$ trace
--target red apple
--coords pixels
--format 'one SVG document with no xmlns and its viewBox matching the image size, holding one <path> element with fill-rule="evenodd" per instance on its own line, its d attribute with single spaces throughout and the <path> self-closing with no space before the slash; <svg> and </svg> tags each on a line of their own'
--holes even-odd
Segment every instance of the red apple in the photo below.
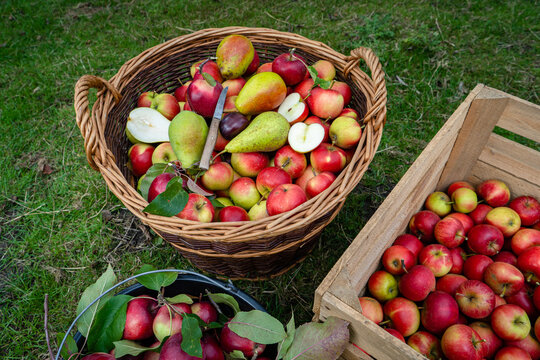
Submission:
<svg viewBox="0 0 540 360">
<path fill-rule="evenodd" d="M 502 251 L 492 257 L 493 261 L 505 262 L 515 266 L 517 265 L 517 258 L 512 252 L 506 251 Z"/>
<path fill-rule="evenodd" d="M 149 92 L 143 92 L 138 98 L 137 103 L 137 107 L 150 107 L 154 98 L 158 95 L 158 93 L 151 91 Z"/>
<path fill-rule="evenodd" d="M 505 299 L 499 296 L 495 296 L 495 308 L 497 308 L 497 307 L 502 305 L 507 304 L 507 303 Z"/>
<path fill-rule="evenodd" d="M 362 309 L 362 314 L 367 318 L 377 324 L 379 324 L 383 319 L 383 310 L 381 305 L 375 298 L 363 296 L 365 297 L 359 297 L 360 305 Z"/>
<path fill-rule="evenodd" d="M 222 84 L 223 88 L 228 87 L 227 96 L 228 97 L 237 96 L 244 85 L 245 85 L 246 81 L 244 78 L 240 77 L 240 78 L 225 80 Z"/>
<path fill-rule="evenodd" d="M 201 358 L 188 355 L 187 353 L 183 351 L 181 347 L 182 339 L 182 334 L 179 332 L 173 335 L 166 340 L 161 349 L 159 359 L 164 360 L 200 360 Z"/>
<path fill-rule="evenodd" d="M 285 145 L 276 152 L 274 159 L 274 166 L 280 167 L 284 170 L 290 175 L 293 180 L 299 177 L 303 174 L 307 167 L 307 161 L 306 156 L 302 153 L 297 152 L 289 145 Z"/>
<path fill-rule="evenodd" d="M 410 234 L 403 234 L 398 236 L 395 240 L 393 244 L 396 245 L 401 245 L 407 248 L 412 252 L 415 257 L 417 257 L 419 253 L 424 246 L 422 242 L 415 236 Z"/>
<path fill-rule="evenodd" d="M 457 323 L 459 316 L 459 309 L 456 300 L 448 293 L 441 291 L 434 291 L 428 295 L 424 302 L 422 311 L 421 312 L 421 321 L 423 326 L 430 332 L 436 334 L 442 334 L 448 327 Z"/>
<path fill-rule="evenodd" d="M 223 82 L 223 78 L 216 62 L 209 60 L 204 59 L 194 63 L 190 68 L 190 73 L 193 79 L 198 79 L 203 77 L 200 75 L 201 65 L 204 63 L 202 67 L 202 71 L 210 75 L 216 81 L 221 83 Z"/>
<path fill-rule="evenodd" d="M 520 196 L 511 201 L 508 206 L 515 211 L 519 216 L 521 220 L 522 225 L 527 226 L 531 226 L 535 224 L 540 222 L 540 202 L 536 199 L 530 196 Z"/>
<path fill-rule="evenodd" d="M 497 337 L 497 336 L 491 328 L 491 327 L 488 323 L 484 322 L 477 321 L 472 323 L 469 325 L 472 329 L 476 331 L 480 337 L 485 340 L 486 353 L 485 358 L 490 358 L 494 356 L 498 349 L 499 349 L 504 345 L 501 339 Z"/>
<path fill-rule="evenodd" d="M 220 95 L 223 88 L 223 86 L 218 82 L 213 86 L 204 79 L 199 79 L 193 81 L 188 88 L 186 98 L 190 108 L 198 114 L 204 117 L 212 117 Z"/>
<path fill-rule="evenodd" d="M 313 169 L 311 165 L 308 165 L 306 169 L 302 174 L 302 175 L 295 180 L 295 183 L 298 185 L 305 191 L 306 187 L 308 181 L 320 173 L 314 169 Z"/>
<path fill-rule="evenodd" d="M 219 343 L 213 335 L 205 334 L 201 340 L 201 344 L 203 353 L 203 360 L 225 360 L 225 356 L 219 344 Z M 260 356 L 258 359 L 262 359 Z"/>
<path fill-rule="evenodd" d="M 172 120 L 181 110 L 179 106 L 178 101 L 173 95 L 166 93 L 162 93 L 154 97 L 150 106 L 152 108 L 158 111 L 169 120 Z"/>
<path fill-rule="evenodd" d="M 518 257 L 517 262 L 517 266 L 522 272 L 528 282 L 540 282 L 540 246 L 534 246 L 521 253 Z"/>
<path fill-rule="evenodd" d="M 535 318 L 537 314 L 537 311 L 532 298 L 533 292 L 528 285 L 524 285 L 517 293 L 506 297 L 507 303 L 517 305 L 526 311 L 527 315 L 531 318 Z"/>
<path fill-rule="evenodd" d="M 325 143 L 330 141 L 329 132 L 330 124 L 326 121 L 321 120 L 319 117 L 313 115 L 308 117 L 308 118 L 304 120 L 304 123 L 308 125 L 313 124 L 317 124 L 322 125 L 325 133 L 322 142 Z"/>
<path fill-rule="evenodd" d="M 218 218 L 220 222 L 229 222 L 244 221 L 248 221 L 249 219 L 248 213 L 242 208 L 238 206 L 227 206 L 219 210 Z"/>
<path fill-rule="evenodd" d="M 278 56 L 272 63 L 272 72 L 274 72 L 281 76 L 286 84 L 286 85 L 290 86 L 295 85 L 301 82 L 305 77 L 307 71 L 305 59 L 301 56 L 293 53 L 293 51 L 288 52 L 290 53 L 285 53 Z"/>
<path fill-rule="evenodd" d="M 240 176 L 247 177 L 255 177 L 264 169 L 269 166 L 269 160 L 268 156 L 264 153 L 258 152 L 247 152 L 243 153 L 231 153 L 231 163 L 232 167 Z"/>
<path fill-rule="evenodd" d="M 332 81 L 334 78 L 336 73 L 334 65 L 329 61 L 325 60 L 318 60 L 312 65 L 313 67 L 317 72 L 317 77 L 328 81 Z"/>
<path fill-rule="evenodd" d="M 502 232 L 505 237 L 510 237 L 516 233 L 520 229 L 521 223 L 519 216 L 515 211 L 510 208 L 506 207 L 496 207 L 489 212 L 486 216 L 485 221 L 488 224 L 496 226 Z"/>
<path fill-rule="evenodd" d="M 330 89 L 323 89 L 319 87 L 316 87 L 311 90 L 311 95 L 307 97 L 306 101 L 312 114 L 323 119 L 334 119 L 342 112 L 344 105 L 344 97 L 337 91 Z"/>
<path fill-rule="evenodd" d="M 476 253 L 488 256 L 492 256 L 498 253 L 502 249 L 504 242 L 504 237 L 501 231 L 497 227 L 486 224 L 480 224 L 474 226 L 467 235 L 468 239 L 468 245 L 471 250 Z"/>
<path fill-rule="evenodd" d="M 310 199 L 314 197 L 322 192 L 331 186 L 331 184 L 335 181 L 336 177 L 334 174 L 328 171 L 325 171 L 318 174 L 307 182 L 305 190 L 307 196 Z"/>
<path fill-rule="evenodd" d="M 428 210 L 424 210 L 414 214 L 409 223 L 409 228 L 411 232 L 415 235 L 424 243 L 430 243 L 434 238 L 433 232 L 437 222 L 441 221 L 440 217 L 433 212 Z"/>
<path fill-rule="evenodd" d="M 352 95 L 351 89 L 347 83 L 339 81 L 335 81 L 332 86 L 331 89 L 336 91 L 342 95 L 344 100 L 343 99 L 344 106 L 347 106 L 350 102 Z"/>
<path fill-rule="evenodd" d="M 441 341 L 441 345 L 443 353 L 449 360 L 480 360 L 484 357 L 486 350 L 484 342 L 476 332 L 469 326 L 461 324 L 455 324 L 448 328 L 443 335 Z"/>
<path fill-rule="evenodd" d="M 390 334 L 403 342 L 405 342 L 405 339 L 402 334 L 398 331 L 394 329 L 390 328 L 384 328 L 384 330 Z"/>
<path fill-rule="evenodd" d="M 330 126 L 329 133 L 330 138 L 333 144 L 343 149 L 350 149 L 356 146 L 360 139 L 362 134 L 362 130 L 360 124 L 356 120 L 349 117 L 337 117 Z"/>
<path fill-rule="evenodd" d="M 453 296 L 454 296 L 457 289 L 462 283 L 468 280 L 465 276 L 457 274 L 448 274 L 436 280 L 436 290 L 443 291 Z"/>
<path fill-rule="evenodd" d="M 394 275 L 400 275 L 405 273 L 410 270 L 412 266 L 416 265 L 416 259 L 413 253 L 405 247 L 400 245 L 394 245 L 385 250 L 382 257 L 382 263 L 386 271 Z"/>
<path fill-rule="evenodd" d="M 141 340 L 149 338 L 154 335 L 152 327 L 157 306 L 157 301 L 145 295 L 143 296 L 134 298 L 128 302 L 126 313 L 126 320 L 122 338 L 126 340 Z"/>
<path fill-rule="evenodd" d="M 189 86 L 191 83 L 191 81 L 188 81 L 186 82 L 175 90 L 174 95 L 178 102 L 186 102 L 186 96 L 187 90 Z M 183 110 L 182 108 L 181 106 L 181 110 Z"/>
<path fill-rule="evenodd" d="M 457 212 L 453 212 L 446 216 L 447 218 L 449 217 L 454 218 L 460 221 L 462 224 L 464 228 L 465 234 L 468 234 L 469 230 L 474 226 L 474 223 L 472 219 L 466 214 Z"/>
<path fill-rule="evenodd" d="M 153 332 L 158 341 L 163 341 L 164 337 L 180 333 L 182 325 L 182 313 L 191 313 L 191 309 L 189 305 L 184 303 L 178 303 L 180 304 L 168 305 L 164 305 L 160 307 L 153 321 Z"/>
<path fill-rule="evenodd" d="M 148 195 L 148 202 L 152 202 L 157 196 L 166 190 L 166 187 L 169 181 L 174 177 L 175 177 L 175 174 L 171 173 L 164 173 L 159 175 L 152 181 L 152 182 L 149 188 Z"/>
<path fill-rule="evenodd" d="M 534 327 L 534 334 L 538 340 L 539 337 L 540 339 L 540 318 L 539 316 L 535 322 Z"/>
<path fill-rule="evenodd" d="M 291 184 L 292 182 L 291 176 L 283 169 L 279 167 L 266 167 L 257 175 L 256 182 L 256 187 L 260 194 L 265 198 L 267 198 L 272 190 L 278 186 L 284 184 Z"/>
<path fill-rule="evenodd" d="M 519 255 L 526 250 L 534 246 L 540 245 L 540 231 L 538 230 L 527 228 L 522 228 L 516 232 L 512 237 L 511 242 L 511 247 L 514 254 Z"/>
<path fill-rule="evenodd" d="M 176 161 L 177 157 L 173 150 L 171 145 L 170 142 L 166 142 L 159 144 L 155 149 L 152 155 L 152 162 L 153 164 L 160 163 L 168 163 L 172 161 Z"/>
<path fill-rule="evenodd" d="M 515 346 L 506 346 L 502 348 L 496 353 L 494 360 L 530 360 L 531 358 L 529 354 L 526 351 Z"/>
<path fill-rule="evenodd" d="M 479 184 L 477 188 L 477 192 L 479 196 L 483 198 L 487 203 L 489 205 L 493 207 L 498 207 L 506 205 L 510 199 L 510 192 L 506 184 L 499 180 L 487 180 Z"/>
<path fill-rule="evenodd" d="M 443 192 L 438 191 L 430 194 L 426 199 L 424 205 L 426 209 L 432 211 L 441 217 L 445 216 L 451 212 L 452 208 L 450 198 Z"/>
<path fill-rule="evenodd" d="M 87 355 L 82 358 L 82 360 L 114 360 L 116 359 L 113 355 L 105 353 L 99 352 L 97 353 L 95 353 Z"/>
<path fill-rule="evenodd" d="M 530 331 L 531 325 L 525 310 L 514 304 L 505 304 L 496 308 L 491 315 L 491 326 L 495 333 L 502 339 L 506 341 L 518 341 L 526 338 Z"/>
<path fill-rule="evenodd" d="M 405 274 L 399 279 L 399 292 L 405 297 L 413 301 L 423 301 L 428 296 L 430 292 L 435 290 L 436 282 L 433 272 L 425 266 L 421 265 L 415 265 Z"/>
<path fill-rule="evenodd" d="M 467 316 L 476 319 L 481 319 L 486 317 L 491 314 L 495 306 L 495 299 L 496 295 L 490 287 L 482 282 L 477 280 L 467 280 L 460 285 L 456 290 L 455 295 L 456 300 L 462 313 Z"/>
<path fill-rule="evenodd" d="M 410 336 L 418 330 L 420 323 L 420 314 L 417 305 L 410 300 L 401 297 L 397 297 L 390 300 L 385 303 L 383 309 L 385 315 L 389 318 L 391 323 L 390 327 L 397 330 L 405 337 Z"/>
<path fill-rule="evenodd" d="M 537 310 L 540 310 L 540 286 L 537 286 L 534 291 L 533 296 L 533 302 Z"/>
<path fill-rule="evenodd" d="M 229 195 L 234 204 L 241 207 L 246 210 L 248 210 L 260 200 L 261 196 L 258 190 L 255 182 L 252 178 L 248 177 L 242 177 L 232 182 L 229 189 Z"/>
<path fill-rule="evenodd" d="M 448 187 L 447 192 L 448 196 L 450 196 L 451 197 L 454 191 L 460 188 L 464 187 L 469 189 L 474 190 L 474 186 L 468 182 L 464 181 L 458 181 L 453 183 Z"/>
<path fill-rule="evenodd" d="M 462 224 L 459 220 L 452 218 L 446 218 L 439 221 L 436 225 L 434 229 L 434 236 L 437 241 L 448 248 L 454 248 L 460 245 L 465 239 L 465 234 L 464 229 Z"/>
<path fill-rule="evenodd" d="M 336 173 L 340 171 L 345 167 L 346 163 L 346 155 L 344 151 L 338 147 L 326 143 L 322 143 L 310 153 L 310 162 L 314 169 L 320 172 L 327 171 L 331 172 Z"/>
<path fill-rule="evenodd" d="M 228 189 L 231 185 L 233 181 L 233 169 L 228 163 L 224 162 L 218 162 L 210 165 L 208 170 L 204 172 L 201 178 L 201 181 L 204 187 L 208 189 L 213 191 L 218 190 L 224 190 Z"/>
<path fill-rule="evenodd" d="M 465 213 L 469 213 L 473 211 L 476 207 L 478 202 L 477 201 L 477 197 L 476 193 L 472 190 L 466 187 L 462 187 L 457 189 L 453 192 L 451 197 L 453 204 L 453 209 L 458 212 Z"/>
<path fill-rule="evenodd" d="M 224 150 L 226 146 L 229 142 L 229 140 L 225 139 L 219 130 L 218 129 L 218 133 L 216 143 L 214 149 L 215 151 L 220 152 Z"/>
<path fill-rule="evenodd" d="M 442 358 L 442 351 L 439 339 L 431 333 L 424 331 L 418 331 L 407 339 L 407 344 L 415 350 L 426 357 L 431 360 L 438 360 Z"/>
<path fill-rule="evenodd" d="M 466 259 L 463 268 L 463 275 L 467 277 L 468 279 L 473 280 L 478 280 L 483 281 L 484 275 L 485 270 L 489 264 L 493 263 L 493 260 L 487 256 L 483 255 L 474 255 Z"/>
<path fill-rule="evenodd" d="M 143 143 L 138 143 L 132 146 L 131 146 L 128 152 L 129 164 L 134 175 L 139 177 L 145 174 L 152 165 L 152 156 L 155 149 L 152 145 L 147 144 Z"/>
<path fill-rule="evenodd" d="M 284 116 L 291 125 L 302 121 L 306 119 L 309 113 L 309 109 L 307 105 L 303 100 L 299 93 L 293 92 L 285 98 L 285 100 L 281 104 L 278 109 L 278 113 Z"/>
<path fill-rule="evenodd" d="M 484 274 L 484 282 L 491 287 L 494 292 L 502 297 L 516 294 L 524 285 L 524 278 L 522 273 L 514 266 L 504 262 L 493 262 L 486 267 Z"/>
<path fill-rule="evenodd" d="M 468 214 L 475 224 L 480 224 L 484 223 L 485 218 L 488 212 L 493 209 L 491 206 L 484 204 L 477 204 L 477 206 L 473 211 Z"/>
<path fill-rule="evenodd" d="M 183 219 L 201 222 L 211 222 L 213 218 L 214 214 L 214 209 L 212 204 L 209 199 L 202 195 L 194 193 L 190 193 L 188 196 L 188 202 L 184 208 L 177 216 Z"/>
<path fill-rule="evenodd" d="M 268 62 L 270 63 L 265 63 L 259 66 L 256 71 L 255 74 L 258 74 L 264 72 L 272 72 L 272 62 Z"/>
<path fill-rule="evenodd" d="M 368 281 L 368 288 L 371 295 L 381 302 L 389 300 L 396 297 L 398 293 L 398 285 L 395 277 L 391 274 L 385 271 L 380 270 L 373 273 L 370 277 Z"/>
<path fill-rule="evenodd" d="M 450 252 L 448 248 L 442 245 L 438 244 L 430 244 L 423 248 L 418 257 L 418 262 L 423 265 L 429 268 L 433 272 L 436 277 L 440 277 L 445 275 L 449 272 L 452 267 L 452 258 Z"/>
<path fill-rule="evenodd" d="M 452 262 L 452 267 L 449 272 L 449 273 L 456 274 L 460 274 L 464 271 L 463 270 L 464 263 L 467 257 L 467 255 L 464 250 L 460 247 L 456 247 L 456 248 L 449 249 L 451 254 Z"/>
<path fill-rule="evenodd" d="M 211 303 L 207 301 L 201 301 L 191 305 L 191 312 L 196 315 L 208 324 L 209 323 L 217 321 L 218 317 L 217 311 Z"/>
<path fill-rule="evenodd" d="M 531 359 L 536 360 L 540 360 L 540 343 L 534 338 L 529 333 L 524 339 L 517 341 L 506 341 L 504 345 L 510 346 L 514 346 L 526 351 L 529 355 Z"/>
<path fill-rule="evenodd" d="M 222 349 L 227 353 L 237 350 L 243 353 L 243 355 L 250 359 L 255 355 L 253 354 L 259 354 L 263 352 L 266 346 L 267 345 L 256 343 L 246 338 L 240 336 L 235 333 L 229 328 L 228 323 L 226 323 L 221 331 L 220 337 L 220 341 Z"/>
<path fill-rule="evenodd" d="M 360 117 L 357 111 L 351 108 L 344 108 L 342 112 L 341 112 L 339 116 L 343 116 L 350 117 L 358 121 Z"/>
<path fill-rule="evenodd" d="M 294 87 L 293 91 L 300 94 L 302 99 L 306 99 L 310 93 L 312 88 L 314 84 L 314 80 L 310 77 L 303 80 L 297 85 Z"/>
<path fill-rule="evenodd" d="M 304 191 L 301 187 L 295 184 L 281 184 L 273 189 L 268 196 L 267 201 L 267 211 L 270 216 L 276 215 L 285 212 L 289 211 L 297 207 L 307 201 L 307 197 Z"/>
</svg>

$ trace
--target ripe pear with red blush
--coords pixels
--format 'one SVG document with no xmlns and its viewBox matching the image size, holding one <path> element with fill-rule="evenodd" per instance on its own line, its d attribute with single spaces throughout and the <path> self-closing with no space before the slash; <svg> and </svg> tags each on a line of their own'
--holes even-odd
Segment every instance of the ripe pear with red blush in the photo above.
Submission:
<svg viewBox="0 0 540 360">
<path fill-rule="evenodd" d="M 216 50 L 217 64 L 219 68 L 220 72 L 224 79 L 232 79 L 240 77 L 243 75 L 251 64 L 255 55 L 255 50 L 250 40 L 245 36 L 237 34 L 233 34 L 225 37 L 218 46 Z"/>
</svg>

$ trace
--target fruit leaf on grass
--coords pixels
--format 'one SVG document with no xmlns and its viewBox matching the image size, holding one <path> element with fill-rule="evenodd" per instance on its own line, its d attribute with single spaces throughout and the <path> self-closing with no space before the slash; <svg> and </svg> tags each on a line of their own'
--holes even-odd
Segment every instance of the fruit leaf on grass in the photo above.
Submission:
<svg viewBox="0 0 540 360">
<path fill-rule="evenodd" d="M 193 304 L 193 302 L 192 298 L 185 294 L 179 294 L 171 298 L 167 297 L 164 298 L 171 304 L 176 304 L 180 303 Z"/>
<path fill-rule="evenodd" d="M 181 349 L 189 355 L 197 357 L 202 358 L 202 348 L 201 344 L 202 332 L 199 326 L 198 320 L 192 317 L 184 317 L 182 321 L 182 325 L 181 330 L 182 336 Z"/>
<path fill-rule="evenodd" d="M 95 321 L 90 331 L 88 338 L 88 349 L 92 352 L 109 352 L 114 346 L 113 342 L 120 340 L 123 334 L 126 318 L 127 303 L 134 297 L 127 295 L 117 295 L 109 299 L 96 315 Z"/>
<path fill-rule="evenodd" d="M 139 190 L 144 199 L 147 200 L 148 198 L 148 194 L 151 184 L 156 177 L 164 173 L 174 173 L 174 168 L 164 163 L 158 163 L 151 166 L 146 173 L 143 179 L 140 181 Z"/>
<path fill-rule="evenodd" d="M 137 281 L 144 286 L 149 289 L 157 291 L 160 291 L 161 287 L 165 287 L 171 285 L 177 278 L 178 274 L 174 272 L 159 272 L 138 277 Z M 138 274 L 142 273 L 157 270 L 151 265 L 145 263 L 137 273 Z"/>
<path fill-rule="evenodd" d="M 255 342 L 263 344 L 272 344 L 277 343 L 285 339 L 287 335 L 281 323 L 276 319 L 267 313 L 257 310 L 253 310 L 248 312 L 238 312 L 235 316 L 229 323 L 229 328 L 238 335 L 249 339 Z"/>
<path fill-rule="evenodd" d="M 284 358 L 286 360 L 331 360 L 336 359 L 341 355 L 349 341 L 349 337 L 348 322 L 334 317 L 330 317 L 323 323 L 308 323 L 301 326 L 297 329 L 294 339 Z"/>
<path fill-rule="evenodd" d="M 322 79 L 318 77 L 318 73 L 316 69 L 312 66 L 308 66 L 307 68 L 310 75 L 314 82 L 313 87 L 319 86 L 320 87 L 324 89 L 330 89 L 332 85 L 332 82 L 327 80 Z"/>
<path fill-rule="evenodd" d="M 71 335 L 68 335 L 64 344 L 60 352 L 60 356 L 61 355 L 63 359 L 70 359 L 72 355 L 77 353 L 79 352 L 78 347 L 74 339 Z M 60 345 L 65 335 L 64 333 L 57 333 L 56 336 L 58 345 L 59 343 Z"/>
<path fill-rule="evenodd" d="M 114 341 L 114 351 L 116 359 L 126 355 L 131 355 L 136 356 L 146 351 L 160 350 L 161 344 L 154 347 L 146 347 L 139 344 L 133 341 L 127 340 Z"/>
<path fill-rule="evenodd" d="M 173 177 L 168 183 L 165 191 L 157 196 L 143 211 L 152 214 L 171 217 L 178 214 L 186 205 L 188 200 L 188 194 L 182 187 L 182 177 Z"/>
<path fill-rule="evenodd" d="M 279 344 L 278 349 L 279 349 L 277 358 L 275 359 L 279 360 L 283 358 L 287 352 L 291 345 L 294 339 L 295 333 L 295 326 L 294 313 L 293 313 L 290 320 L 287 324 L 286 327 L 287 337 Z"/>
<path fill-rule="evenodd" d="M 235 315 L 240 312 L 239 304 L 233 296 L 223 293 L 217 293 L 215 294 L 208 294 L 208 295 L 215 303 L 219 304 L 223 304 L 227 305 L 233 309 Z"/>
<path fill-rule="evenodd" d="M 116 283 L 117 279 L 111 265 L 109 264 L 105 273 L 100 276 L 96 282 L 85 289 L 77 306 L 77 315 L 79 315 L 88 305 Z M 104 296 L 88 309 L 85 312 L 77 322 L 77 326 L 78 330 L 84 337 L 88 337 L 88 333 L 92 325 L 96 313 L 101 308 L 108 298 L 112 297 L 112 294 L 108 294 Z"/>
</svg>

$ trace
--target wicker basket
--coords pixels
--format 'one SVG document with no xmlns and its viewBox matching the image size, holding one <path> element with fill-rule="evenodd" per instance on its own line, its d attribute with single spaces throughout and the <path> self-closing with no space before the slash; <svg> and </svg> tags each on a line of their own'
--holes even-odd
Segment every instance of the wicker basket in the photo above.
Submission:
<svg viewBox="0 0 540 360">
<path fill-rule="evenodd" d="M 87 159 L 91 166 L 102 174 L 109 188 L 129 210 L 176 248 L 197 267 L 209 272 L 233 278 L 261 279 L 279 275 L 304 259 L 313 247 L 325 226 L 332 221 L 343 205 L 347 196 L 359 182 L 372 159 L 379 144 L 386 117 L 386 91 L 383 71 L 378 59 L 369 48 L 359 48 L 352 51 L 350 56 L 342 55 L 323 44 L 295 34 L 260 28 L 229 27 L 216 29 L 206 29 L 176 38 L 151 48 L 125 63 L 109 81 L 95 76 L 86 75 L 80 78 L 75 87 L 75 100 L 76 120 L 83 136 Z M 310 64 L 320 59 L 330 60 L 336 67 L 337 78 L 348 83 L 352 91 L 351 107 L 359 111 L 365 127 L 359 144 L 350 163 L 340 174 L 330 188 L 323 193 L 289 212 L 251 222 L 199 223 L 174 217 L 169 218 L 141 212 L 149 204 L 135 189 L 136 180 L 126 166 L 129 143 L 124 133 L 128 114 L 136 105 L 138 96 L 142 91 L 172 92 L 179 84 L 178 79 L 189 81 L 189 67 L 196 61 L 214 55 L 216 47 L 223 38 L 231 34 L 242 34 L 250 38 L 263 63 L 271 61 L 278 55 L 294 47 Z M 90 116 L 88 98 L 90 88 L 100 89 Z M 364 60 L 371 71 L 371 78 L 357 67 L 360 60 Z"/>
</svg>

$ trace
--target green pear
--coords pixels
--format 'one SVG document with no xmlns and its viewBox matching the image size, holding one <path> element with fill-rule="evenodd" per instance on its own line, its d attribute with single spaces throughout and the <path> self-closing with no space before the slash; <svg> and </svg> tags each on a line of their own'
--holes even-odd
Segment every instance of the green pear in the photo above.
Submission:
<svg viewBox="0 0 540 360">
<path fill-rule="evenodd" d="M 203 151 L 208 133 L 208 125 L 203 117 L 191 111 L 182 111 L 172 119 L 169 129 L 169 137 L 172 148 L 183 168 L 187 169 L 192 167 L 194 163 L 200 161 Z"/>
<path fill-rule="evenodd" d="M 287 88 L 285 83 L 279 75 L 273 72 L 262 72 L 251 77 L 242 88 L 235 101 L 236 109 L 243 114 L 247 115 L 251 115 L 273 110 L 281 104 L 285 98 L 287 93 Z"/>
<path fill-rule="evenodd" d="M 286 144 L 290 126 L 288 121 L 279 113 L 273 111 L 269 111 L 261 114 L 254 118 L 248 126 L 225 146 L 225 151 L 232 153 L 251 152 L 270 152 L 278 149 Z"/>
<path fill-rule="evenodd" d="M 246 36 L 235 34 L 225 37 L 219 44 L 216 51 L 217 62 L 220 72 L 224 79 L 234 79 L 243 75 L 253 60 L 255 52 L 254 48 L 250 40 Z"/>
</svg>

